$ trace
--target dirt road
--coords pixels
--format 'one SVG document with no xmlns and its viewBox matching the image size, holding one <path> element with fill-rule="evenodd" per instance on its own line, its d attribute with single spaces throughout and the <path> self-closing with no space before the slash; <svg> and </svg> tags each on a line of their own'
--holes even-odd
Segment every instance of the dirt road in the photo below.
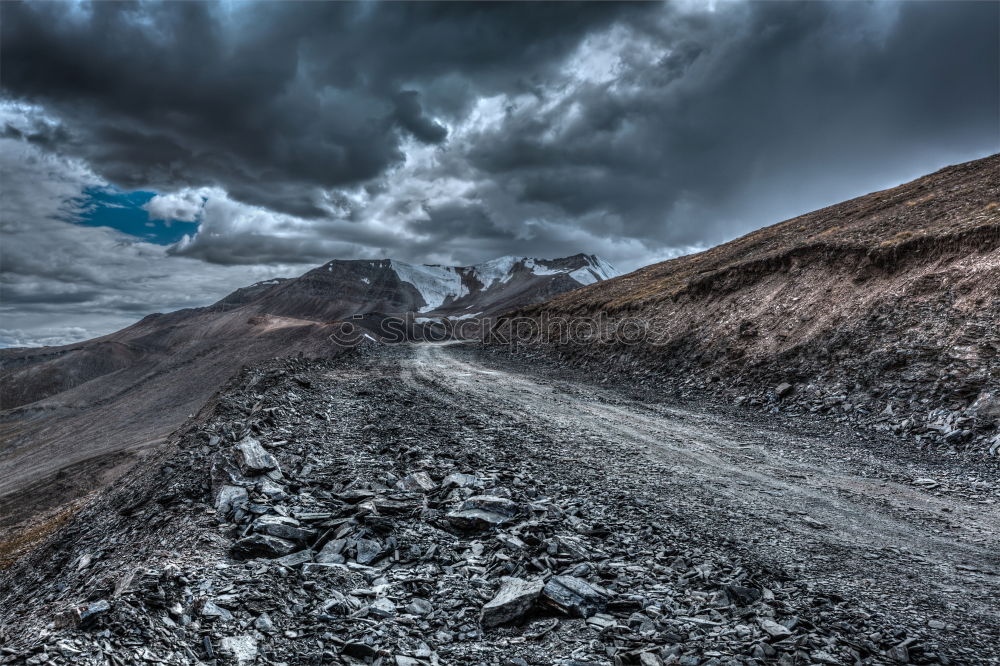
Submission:
<svg viewBox="0 0 1000 666">
<path fill-rule="evenodd" d="M 615 386 L 575 372 L 467 344 L 372 345 L 326 360 L 280 359 L 244 369 L 155 460 L 142 463 L 79 512 L 61 531 L 0 575 L 0 641 L 13 646 L 5 663 L 22 664 L 39 652 L 62 655 L 54 665 L 105 664 L 109 646 L 122 664 L 150 660 L 186 666 L 219 653 L 241 663 L 356 663 L 617 666 L 721 666 L 775 664 L 1000 664 L 997 485 L 994 462 L 923 455 L 904 442 L 874 439 L 832 429 L 827 422 L 665 399 L 667 387 Z M 97 607 L 93 623 L 46 629 L 69 608 Z"/>
<path fill-rule="evenodd" d="M 621 474 L 623 488 L 642 480 L 660 489 L 662 505 L 691 518 L 690 527 L 702 535 L 737 543 L 754 557 L 825 588 L 863 601 L 874 610 L 895 616 L 896 621 L 953 625 L 957 631 L 997 632 L 1000 601 L 1000 504 L 996 477 L 913 455 L 902 443 L 895 452 L 859 439 L 818 433 L 783 422 L 721 415 L 712 409 L 683 408 L 627 396 L 623 392 L 565 378 L 549 378 L 519 366 L 507 368 L 460 345 L 423 345 L 412 347 L 403 375 L 413 385 L 431 389 L 460 409 L 504 414 L 556 434 L 561 442 L 596 441 L 618 465 L 608 465 L 608 473 Z"/>
</svg>

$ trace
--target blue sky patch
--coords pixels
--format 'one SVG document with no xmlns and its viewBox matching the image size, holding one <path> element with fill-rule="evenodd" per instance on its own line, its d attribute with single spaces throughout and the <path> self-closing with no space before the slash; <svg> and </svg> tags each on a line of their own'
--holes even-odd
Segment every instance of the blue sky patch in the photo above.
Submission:
<svg viewBox="0 0 1000 666">
<path fill-rule="evenodd" d="M 167 245 L 177 242 L 186 234 L 193 235 L 197 230 L 199 222 L 151 220 L 147 211 L 141 207 L 157 194 L 150 191 L 136 191 L 128 192 L 114 186 L 105 187 L 87 187 L 76 201 L 81 207 L 83 212 L 70 221 L 84 226 L 99 227 L 109 227 L 124 233 L 154 244 Z"/>
</svg>

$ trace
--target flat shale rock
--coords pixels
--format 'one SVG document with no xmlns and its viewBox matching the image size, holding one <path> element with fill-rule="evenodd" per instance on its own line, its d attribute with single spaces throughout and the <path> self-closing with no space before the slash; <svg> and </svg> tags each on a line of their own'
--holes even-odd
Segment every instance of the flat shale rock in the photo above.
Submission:
<svg viewBox="0 0 1000 666">
<path fill-rule="evenodd" d="M 788 637 L 792 635 L 792 631 L 786 627 L 772 620 L 763 618 L 759 620 L 760 627 L 774 640 L 780 640 Z"/>
<path fill-rule="evenodd" d="M 397 486 L 402 490 L 418 492 L 429 492 L 435 489 L 437 485 L 431 478 L 427 472 L 422 471 L 409 474 L 398 482 Z"/>
<path fill-rule="evenodd" d="M 232 615 L 227 609 L 223 608 L 210 599 L 205 599 L 199 603 L 199 615 L 206 618 L 215 619 L 220 619 L 224 621 L 228 621 L 233 619 Z"/>
<path fill-rule="evenodd" d="M 215 506 L 216 510 L 225 518 L 229 517 L 236 510 L 246 505 L 248 498 L 248 494 L 246 489 L 238 486 L 228 485 L 224 485 L 219 492 L 216 499 Z"/>
<path fill-rule="evenodd" d="M 482 608 L 480 619 L 483 626 L 491 627 L 510 622 L 521 617 L 531 609 L 541 593 L 544 586 L 543 582 L 539 580 L 528 581 L 513 577 L 503 578 L 500 589 L 494 598 Z"/>
<path fill-rule="evenodd" d="M 749 606 L 762 597 L 762 592 L 758 589 L 735 585 L 724 585 L 723 590 L 729 603 L 738 606 Z"/>
<path fill-rule="evenodd" d="M 488 495 L 481 495 L 471 497 L 463 502 L 459 509 L 449 512 L 445 518 L 456 528 L 464 530 L 479 530 L 497 526 L 513 521 L 521 511 L 520 505 L 506 498 Z"/>
<path fill-rule="evenodd" d="M 263 534 L 254 534 L 239 540 L 233 544 L 231 551 L 234 557 L 238 559 L 246 559 L 258 557 L 275 558 L 290 554 L 296 548 L 294 543 L 284 539 Z"/>
<path fill-rule="evenodd" d="M 451 473 L 442 480 L 442 488 L 471 488 L 482 487 L 482 482 L 475 475 L 463 473 Z"/>
<path fill-rule="evenodd" d="M 246 475 L 251 476 L 263 474 L 278 469 L 278 461 L 262 447 L 259 441 L 251 437 L 246 437 L 234 447 L 234 459 L 241 472 Z"/>
<path fill-rule="evenodd" d="M 545 603 L 574 617 L 587 618 L 603 610 L 607 604 L 609 596 L 606 591 L 596 588 L 583 579 L 571 576 L 554 576 L 545 584 L 542 593 Z"/>
<path fill-rule="evenodd" d="M 257 659 L 258 651 L 256 639 L 248 635 L 242 635 L 242 636 L 228 637 L 222 639 L 220 643 L 220 652 L 225 655 L 231 657 L 238 664 L 248 664 L 252 663 Z"/>
<path fill-rule="evenodd" d="M 315 559 L 317 563 L 339 564 L 346 561 L 346 558 L 341 554 L 347 543 L 347 539 L 336 539 L 326 543 L 317 555 Z"/>
<path fill-rule="evenodd" d="M 316 534 L 315 530 L 301 528 L 298 521 L 289 517 L 264 515 L 258 518 L 251 524 L 254 532 L 293 541 L 301 542 L 314 537 Z"/>
<path fill-rule="evenodd" d="M 275 560 L 278 564 L 289 568 L 298 566 L 312 561 L 315 555 L 314 551 L 310 549 L 306 549 L 280 557 Z"/>
</svg>

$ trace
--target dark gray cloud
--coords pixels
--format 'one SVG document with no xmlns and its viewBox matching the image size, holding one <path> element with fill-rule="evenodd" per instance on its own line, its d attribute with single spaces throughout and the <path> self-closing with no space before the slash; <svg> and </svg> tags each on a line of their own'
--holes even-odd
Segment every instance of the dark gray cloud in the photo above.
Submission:
<svg viewBox="0 0 1000 666">
<path fill-rule="evenodd" d="M 1000 4 L 991 2 L 723 2 L 711 8 L 694 3 L 332 3 L 0 3 L 0 223 L 3 227 L 0 313 L 15 321 L 2 340 L 65 340 L 112 329 L 141 311 L 204 304 L 254 279 L 294 274 L 331 258 L 395 257 L 403 260 L 466 264 L 504 254 L 563 256 L 582 251 L 600 254 L 626 269 L 710 246 L 767 224 L 1000 150 Z M 162 193 L 145 207 L 153 218 L 198 221 L 199 232 L 171 247 L 156 247 L 110 230 L 72 225 L 81 190 L 110 183 Z"/>
<path fill-rule="evenodd" d="M 859 3 L 764 3 L 723 7 L 717 15 L 674 16 L 642 26 L 645 38 L 673 49 L 658 59 L 633 58 L 615 79 L 584 84 L 546 104 L 532 100 L 507 114 L 503 123 L 469 139 L 469 161 L 519 202 L 548 205 L 553 216 L 580 220 L 590 213 L 595 234 L 613 218 L 623 222 L 617 232 L 665 245 L 713 243 L 792 214 L 895 183 L 950 162 L 999 150 L 1000 64 L 997 29 L 1000 7 L 997 3 L 872 5 Z"/>
<path fill-rule="evenodd" d="M 140 3 L 96 2 L 71 8 L 61 3 L 2 4 L 3 89 L 10 95 L 42 105 L 64 123 L 70 136 L 63 140 L 63 150 L 85 157 L 104 178 L 126 188 L 175 189 L 180 186 L 219 185 L 241 200 L 300 216 L 324 216 L 317 190 L 367 182 L 404 159 L 401 143 L 407 135 L 432 144 L 445 140 L 446 128 L 428 114 L 418 88 L 457 73 L 464 83 L 441 81 L 448 91 L 430 104 L 432 112 L 453 118 L 480 92 L 523 88 L 579 41 L 580 36 L 617 14 L 630 13 L 631 6 L 478 4 L 272 3 L 220 6 L 198 2 Z"/>
<path fill-rule="evenodd" d="M 447 137 L 447 129 L 439 123 L 428 118 L 424 114 L 420 104 L 418 91 L 406 90 L 394 95 L 395 118 L 401 127 L 409 131 L 418 139 L 427 143 L 440 143 Z"/>
</svg>

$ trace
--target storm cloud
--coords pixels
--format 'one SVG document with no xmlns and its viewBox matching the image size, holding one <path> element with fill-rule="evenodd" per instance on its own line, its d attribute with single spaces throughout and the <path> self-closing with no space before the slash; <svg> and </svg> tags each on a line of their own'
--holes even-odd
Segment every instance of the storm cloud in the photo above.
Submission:
<svg viewBox="0 0 1000 666">
<path fill-rule="evenodd" d="M 88 319 L 60 322 L 68 337 L 107 331 L 146 307 L 150 311 L 209 302 L 251 279 L 290 273 L 330 259 L 391 256 L 412 261 L 467 264 L 506 253 L 553 257 L 592 251 L 627 269 L 707 247 L 782 219 L 1000 150 L 1000 4 L 984 2 L 618 3 L 1 3 L 0 138 L 4 232 L 1 310 L 27 333 L 7 336 L 18 342 L 62 339 L 53 330 L 31 334 L 57 312 Z M 172 245 L 155 245 L 155 239 L 77 223 L 86 188 L 112 187 L 156 193 L 144 206 L 151 228 L 184 222 L 198 230 Z M 112 318 L 98 326 L 100 308 Z"/>
<path fill-rule="evenodd" d="M 491 4 L 243 3 L 227 7 L 196 2 L 152 4 L 97 2 L 71 6 L 58 3 L 3 3 L 3 86 L 10 95 L 44 106 L 65 124 L 64 150 L 85 158 L 106 179 L 124 188 L 173 189 L 185 186 L 219 185 L 239 200 L 310 218 L 327 215 L 318 191 L 370 181 L 404 159 L 401 143 L 406 136 L 438 144 L 448 135 L 444 125 L 427 114 L 420 87 L 437 86 L 431 108 L 445 116 L 460 113 L 477 94 L 522 89 L 577 42 L 580 35 L 626 9 L 603 5 L 568 6 Z"/>
</svg>

